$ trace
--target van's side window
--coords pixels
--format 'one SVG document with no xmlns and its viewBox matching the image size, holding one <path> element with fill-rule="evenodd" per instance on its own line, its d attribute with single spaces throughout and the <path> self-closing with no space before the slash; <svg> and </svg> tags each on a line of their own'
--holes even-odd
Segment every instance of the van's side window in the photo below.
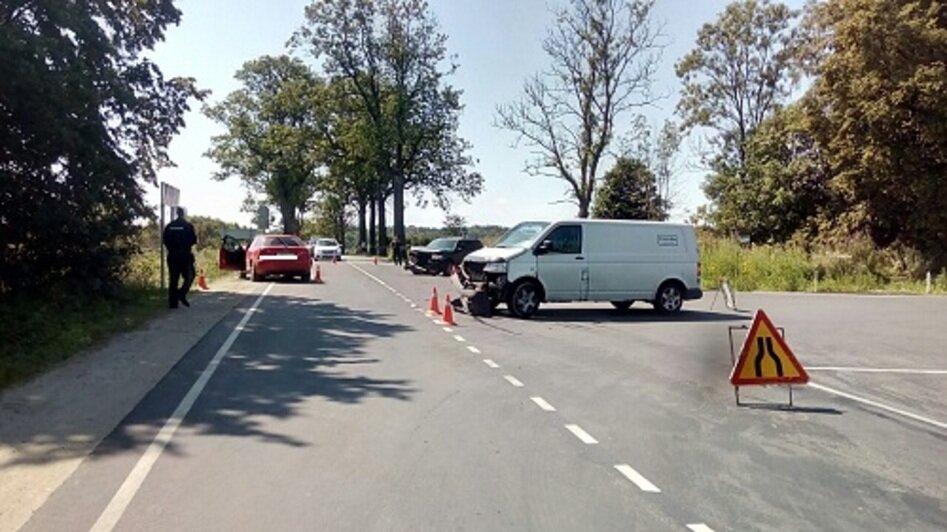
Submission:
<svg viewBox="0 0 947 532">
<path fill-rule="evenodd" d="M 582 235 L 581 226 L 575 225 L 559 226 L 544 239 L 550 241 L 552 245 L 550 251 L 551 253 L 572 254 L 581 254 L 582 250 Z"/>
</svg>

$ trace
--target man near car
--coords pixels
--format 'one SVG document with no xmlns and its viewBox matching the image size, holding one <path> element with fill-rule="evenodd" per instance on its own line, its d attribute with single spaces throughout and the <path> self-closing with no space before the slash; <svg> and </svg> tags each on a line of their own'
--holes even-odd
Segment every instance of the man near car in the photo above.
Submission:
<svg viewBox="0 0 947 532">
<path fill-rule="evenodd" d="M 186 297 L 195 277 L 194 256 L 191 249 L 196 243 L 196 235 L 193 227 L 185 218 L 185 209 L 177 206 L 176 211 L 177 218 L 164 228 L 163 235 L 163 241 L 168 253 L 167 260 L 169 275 L 168 295 L 170 308 L 177 308 L 179 302 L 189 307 L 190 305 Z M 183 284 L 178 285 L 183 279 Z"/>
</svg>

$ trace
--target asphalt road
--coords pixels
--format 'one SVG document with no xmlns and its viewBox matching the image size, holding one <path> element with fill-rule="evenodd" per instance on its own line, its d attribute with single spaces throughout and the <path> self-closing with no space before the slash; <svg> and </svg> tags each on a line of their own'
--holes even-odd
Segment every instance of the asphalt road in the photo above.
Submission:
<svg viewBox="0 0 947 532">
<path fill-rule="evenodd" d="M 529 322 L 501 316 L 483 320 L 458 315 L 458 326 L 447 331 L 422 312 L 433 285 L 449 292 L 447 279 L 413 276 L 390 265 L 324 264 L 325 285 L 274 283 L 264 297 L 252 297 L 211 331 L 132 412 L 33 517 L 24 530 L 516 530 L 947 530 L 947 326 L 946 298 L 738 294 L 739 308 L 766 308 L 818 386 L 795 387 L 795 409 L 780 408 L 787 398 L 786 388 L 743 388 L 744 406 L 737 406 L 728 380 L 730 361 L 726 327 L 748 324 L 750 314 L 728 311 L 710 294 L 675 317 L 664 318 L 643 305 L 623 315 L 604 305 L 549 305 Z"/>
</svg>

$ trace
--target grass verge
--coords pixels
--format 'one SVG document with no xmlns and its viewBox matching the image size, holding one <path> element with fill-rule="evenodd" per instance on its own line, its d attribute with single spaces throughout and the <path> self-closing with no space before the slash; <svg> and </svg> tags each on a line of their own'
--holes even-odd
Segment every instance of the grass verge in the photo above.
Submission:
<svg viewBox="0 0 947 532">
<path fill-rule="evenodd" d="M 0 343 L 0 390 L 23 380 L 67 359 L 76 353 L 115 334 L 136 328 L 162 312 L 166 305 L 166 295 L 156 287 L 128 287 L 120 297 L 110 299 L 94 297 L 49 300 L 9 301 L 0 303 L 0 319 L 6 330 L 4 342 Z"/>
</svg>

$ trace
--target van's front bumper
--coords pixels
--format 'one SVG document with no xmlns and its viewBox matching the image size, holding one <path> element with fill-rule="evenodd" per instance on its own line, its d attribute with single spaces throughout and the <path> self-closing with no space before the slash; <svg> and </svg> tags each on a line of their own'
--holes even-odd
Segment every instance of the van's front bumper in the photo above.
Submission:
<svg viewBox="0 0 947 532">
<path fill-rule="evenodd" d="M 703 296 L 703 291 L 699 288 L 690 288 L 686 290 L 684 300 L 692 300 L 701 299 Z"/>
</svg>

